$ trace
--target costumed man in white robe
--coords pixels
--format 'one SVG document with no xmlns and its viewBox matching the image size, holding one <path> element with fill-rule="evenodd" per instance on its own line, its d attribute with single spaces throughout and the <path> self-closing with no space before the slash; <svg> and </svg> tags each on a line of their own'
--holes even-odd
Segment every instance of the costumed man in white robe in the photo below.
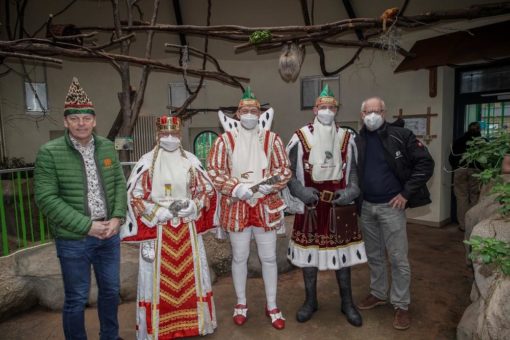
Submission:
<svg viewBox="0 0 510 340">
<path fill-rule="evenodd" d="M 210 278 L 204 245 L 200 234 L 212 228 L 216 201 L 216 196 L 211 182 L 197 157 L 181 148 L 181 123 L 179 118 L 163 116 L 157 120 L 158 135 L 156 147 L 140 159 L 133 169 L 128 182 L 128 215 L 125 223 L 121 229 L 121 236 L 124 242 L 140 242 L 139 272 L 137 302 L 137 339 L 169 339 L 210 334 L 216 327 L 216 318 Z"/>
<path fill-rule="evenodd" d="M 266 295 L 266 315 L 271 318 L 271 324 L 275 329 L 284 329 L 285 321 L 276 303 L 277 284 L 276 231 L 283 231 L 285 205 L 279 193 L 285 186 L 291 175 L 288 161 L 283 144 L 279 136 L 269 130 L 270 126 L 268 122 L 272 117 L 272 109 L 261 114 L 259 104 L 249 87 L 240 102 L 236 115 L 240 122 L 221 115 L 220 120 L 227 131 L 217 138 L 208 157 L 208 172 L 219 194 L 219 226 L 228 232 L 233 254 L 232 267 L 232 275 L 238 304 L 234 307 L 233 320 L 239 327 L 246 322 L 248 309 L 246 298 L 247 264 L 250 251 L 250 242 L 253 236 L 257 245 L 258 253 L 261 263 Z"/>
<path fill-rule="evenodd" d="M 362 326 L 362 319 L 353 302 L 351 287 L 351 266 L 366 262 L 366 255 L 361 233 L 357 225 L 356 210 L 353 200 L 358 197 L 360 191 L 358 185 L 356 170 L 354 135 L 347 130 L 336 126 L 335 119 L 338 108 L 338 104 L 327 84 L 319 96 L 313 110 L 315 117 L 314 122 L 306 125 L 295 132 L 287 146 L 293 177 L 287 184 L 291 195 L 284 195 L 291 210 L 296 213 L 287 258 L 295 265 L 302 268 L 305 286 L 305 301 L 295 316 L 298 322 L 305 322 L 312 318 L 313 313 L 318 309 L 317 292 L 317 270 L 335 270 L 341 297 L 341 310 L 346 316 L 348 322 L 355 326 Z M 336 215 L 336 206 L 345 206 L 340 215 Z"/>
</svg>

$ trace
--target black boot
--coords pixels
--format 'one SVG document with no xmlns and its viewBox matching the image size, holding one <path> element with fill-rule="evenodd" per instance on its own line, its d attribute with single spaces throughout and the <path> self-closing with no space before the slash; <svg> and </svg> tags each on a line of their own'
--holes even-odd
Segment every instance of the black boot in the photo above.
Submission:
<svg viewBox="0 0 510 340">
<path fill-rule="evenodd" d="M 306 267 L 302 268 L 304 281 L 305 285 L 305 301 L 296 314 L 296 318 L 298 322 L 305 322 L 311 319 L 314 312 L 318 309 L 317 294 L 316 290 L 317 282 L 317 278 L 318 268 L 312 267 Z"/>
<path fill-rule="evenodd" d="M 341 310 L 346 316 L 347 321 L 351 324 L 358 327 L 362 325 L 362 318 L 360 314 L 353 303 L 351 285 L 351 271 L 350 267 L 346 267 L 336 271 L 336 276 L 338 284 L 340 289 L 341 301 Z"/>
</svg>

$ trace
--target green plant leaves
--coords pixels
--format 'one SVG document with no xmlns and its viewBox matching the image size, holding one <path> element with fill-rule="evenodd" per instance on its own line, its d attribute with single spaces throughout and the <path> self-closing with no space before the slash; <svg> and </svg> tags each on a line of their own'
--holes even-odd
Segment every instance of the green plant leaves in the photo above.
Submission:
<svg viewBox="0 0 510 340">
<path fill-rule="evenodd" d="M 255 44 L 259 44 L 261 43 L 270 41 L 272 39 L 272 35 L 270 31 L 266 30 L 259 30 L 261 31 L 256 31 L 251 34 L 249 38 L 250 43 Z"/>
<path fill-rule="evenodd" d="M 465 244 L 470 245 L 472 251 L 469 257 L 475 261 L 480 261 L 485 264 L 495 264 L 500 271 L 505 275 L 510 275 L 510 243 L 492 238 L 483 238 L 478 236 L 474 236 L 468 241 L 464 241 Z"/>
</svg>

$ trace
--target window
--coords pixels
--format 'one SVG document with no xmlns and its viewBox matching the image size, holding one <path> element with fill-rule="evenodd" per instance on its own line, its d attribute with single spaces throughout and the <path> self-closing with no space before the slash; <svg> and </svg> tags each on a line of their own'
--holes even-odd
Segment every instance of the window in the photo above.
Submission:
<svg viewBox="0 0 510 340">
<path fill-rule="evenodd" d="M 330 89 L 340 103 L 340 84 L 339 77 L 329 77 L 327 78 L 319 76 L 301 77 L 301 110 L 312 109 L 315 105 L 315 101 L 321 92 L 324 85 L 328 84 Z"/>
<path fill-rule="evenodd" d="M 25 94 L 26 112 L 31 114 L 44 113 L 48 111 L 47 92 L 46 83 L 25 82 L 24 85 Z"/>
<path fill-rule="evenodd" d="M 188 92 L 184 83 L 169 83 L 169 106 L 174 108 L 178 108 L 182 106 L 187 98 L 189 97 L 189 92 Z M 188 82 L 188 85 L 191 91 L 195 91 L 198 87 L 199 82 Z M 205 92 L 205 82 L 202 86 L 200 93 Z"/>
<path fill-rule="evenodd" d="M 208 154 L 218 136 L 217 132 L 212 131 L 208 130 L 202 132 L 197 135 L 194 141 L 193 146 L 194 153 L 201 162 L 204 167 L 206 166 L 206 162 Z"/>
</svg>

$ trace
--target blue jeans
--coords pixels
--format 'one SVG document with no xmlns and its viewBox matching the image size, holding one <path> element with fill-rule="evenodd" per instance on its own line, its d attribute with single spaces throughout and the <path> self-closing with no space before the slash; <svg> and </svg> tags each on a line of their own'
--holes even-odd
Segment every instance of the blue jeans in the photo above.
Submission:
<svg viewBox="0 0 510 340">
<path fill-rule="evenodd" d="M 108 239 L 102 240 L 89 236 L 81 240 L 72 240 L 56 239 L 55 244 L 60 263 L 64 283 L 65 297 L 63 312 L 63 327 L 66 340 L 78 340 L 87 339 L 84 320 L 84 311 L 89 295 L 91 279 L 91 265 L 93 266 L 98 288 L 98 312 L 100 324 L 100 340 L 116 340 L 118 336 L 118 321 L 117 316 L 120 288 L 120 240 L 118 234 Z"/>
</svg>

